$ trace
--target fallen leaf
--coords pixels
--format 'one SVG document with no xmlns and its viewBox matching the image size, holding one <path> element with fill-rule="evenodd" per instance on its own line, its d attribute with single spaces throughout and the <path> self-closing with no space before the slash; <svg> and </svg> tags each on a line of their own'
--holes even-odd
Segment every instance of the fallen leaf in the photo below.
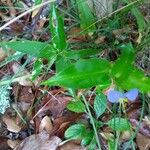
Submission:
<svg viewBox="0 0 150 150">
<path fill-rule="evenodd" d="M 2 0 L 1 2 L 5 4 L 6 6 L 7 4 L 7 8 L 8 6 L 10 16 L 14 17 L 16 15 L 16 11 L 11 0 Z"/>
<path fill-rule="evenodd" d="M 56 135 L 61 138 L 62 136 L 63 138 L 65 130 L 69 127 L 70 123 L 72 123 L 76 121 L 77 119 L 81 118 L 82 114 L 73 114 L 75 113 L 71 114 L 67 116 L 65 116 L 55 119 L 53 125 L 53 129 L 50 135 L 52 135 L 50 136 Z"/>
<path fill-rule="evenodd" d="M 22 76 L 14 79 L 13 82 L 18 82 L 20 85 L 25 86 L 33 86 L 33 82 L 31 80 L 32 75 L 31 74 L 27 74 L 29 75 Z"/>
<path fill-rule="evenodd" d="M 55 150 L 57 149 L 59 144 L 61 143 L 61 139 L 56 136 L 54 136 L 50 138 L 49 139 L 49 134 L 45 131 L 41 132 L 42 133 L 32 135 L 24 139 L 21 144 L 17 146 L 14 150 Z"/>
<path fill-rule="evenodd" d="M 148 138 L 145 136 L 139 133 L 137 136 L 136 141 L 137 144 L 139 148 L 139 150 L 149 150 L 150 148 L 150 138 Z"/>
<path fill-rule="evenodd" d="M 19 146 L 20 141 L 18 140 L 12 140 L 8 139 L 7 142 L 8 146 L 12 148 L 13 150 L 18 144 Z"/>
<path fill-rule="evenodd" d="M 0 62 L 4 60 L 6 57 L 7 56 L 5 51 L 1 48 L 0 49 Z"/>
<path fill-rule="evenodd" d="M 132 135 L 131 131 L 126 131 L 122 132 L 120 139 L 122 141 L 126 141 L 130 139 Z"/>
<path fill-rule="evenodd" d="M 139 132 L 145 136 L 150 138 L 150 127 L 143 122 L 140 124 L 139 131 Z M 130 119 L 130 121 L 133 127 L 136 128 L 138 125 L 139 127 L 139 122 L 135 119 Z"/>
<path fill-rule="evenodd" d="M 52 117 L 57 118 L 62 116 L 63 111 L 66 107 L 67 103 L 72 99 L 71 97 L 62 95 L 63 94 L 59 94 L 55 96 L 53 94 L 52 98 L 50 95 L 47 95 L 47 96 L 43 98 L 42 102 L 42 106 L 44 106 L 39 110 L 40 114 L 47 112 L 45 111 L 50 111 L 52 113 Z"/>
<path fill-rule="evenodd" d="M 66 143 L 61 146 L 60 146 L 58 150 L 85 150 L 87 149 L 83 147 L 80 145 L 76 143 L 78 142 L 70 141 Z"/>
<path fill-rule="evenodd" d="M 145 116 L 143 120 L 144 123 L 149 126 L 150 129 L 150 117 L 149 116 Z"/>
<path fill-rule="evenodd" d="M 106 38 L 106 36 L 102 36 L 98 37 L 95 41 L 95 44 L 101 44 L 105 42 Z"/>
<path fill-rule="evenodd" d="M 3 137 L 0 136 L 0 150 L 11 150 L 11 149 L 7 144 L 7 139 Z"/>
<path fill-rule="evenodd" d="M 13 91 L 12 89 L 14 97 L 16 97 L 17 98 L 19 102 L 23 102 L 31 104 L 32 103 L 34 99 L 34 95 L 32 91 L 32 88 L 27 86 L 21 86 L 17 84 L 16 83 L 13 87 Z"/>
<path fill-rule="evenodd" d="M 15 79 L 11 82 L 19 82 L 20 85 L 27 86 L 33 86 L 33 82 L 31 80 L 32 75 L 26 70 L 24 69 L 20 71 L 20 69 L 21 69 L 23 68 L 19 65 L 21 64 L 15 63 L 12 65 L 12 69 L 14 73 L 14 74 L 18 74 L 20 76 L 16 78 L 13 78 Z"/>
<path fill-rule="evenodd" d="M 114 137 L 114 135 L 112 133 L 102 132 L 100 133 L 102 137 L 106 140 L 113 139 Z"/>
<path fill-rule="evenodd" d="M 18 102 L 18 105 L 20 106 L 18 106 L 21 110 L 23 113 L 27 112 L 30 107 L 31 104 L 26 102 L 20 101 L 22 102 Z"/>
<path fill-rule="evenodd" d="M 69 34 L 69 37 L 68 42 L 70 43 L 79 42 L 83 42 L 87 41 L 87 35 L 79 33 L 82 31 L 80 28 L 71 28 L 68 34 Z"/>
<path fill-rule="evenodd" d="M 10 118 L 9 116 L 3 116 L 3 122 L 7 125 L 7 129 L 12 132 L 18 133 L 21 129 L 21 128 L 16 122 L 14 118 Z"/>
<path fill-rule="evenodd" d="M 48 131 L 46 132 L 49 133 L 52 131 L 53 127 L 50 117 L 46 116 L 41 120 L 41 122 L 39 128 L 39 132 L 43 131 L 44 130 Z"/>
</svg>

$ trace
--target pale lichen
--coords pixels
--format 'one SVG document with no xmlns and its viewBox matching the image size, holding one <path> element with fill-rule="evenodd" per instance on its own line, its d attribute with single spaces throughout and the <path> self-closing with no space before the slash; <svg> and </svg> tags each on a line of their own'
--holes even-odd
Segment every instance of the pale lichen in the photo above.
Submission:
<svg viewBox="0 0 150 150">
<path fill-rule="evenodd" d="M 11 87 L 8 85 L 3 85 L 1 86 L 0 87 L 0 113 L 4 114 L 4 113 L 6 109 L 6 108 L 10 107 L 10 91 Z"/>
</svg>

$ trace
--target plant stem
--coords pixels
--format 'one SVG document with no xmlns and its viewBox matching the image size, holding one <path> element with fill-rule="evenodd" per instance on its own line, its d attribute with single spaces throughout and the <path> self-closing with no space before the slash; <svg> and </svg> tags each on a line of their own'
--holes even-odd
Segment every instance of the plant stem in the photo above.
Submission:
<svg viewBox="0 0 150 150">
<path fill-rule="evenodd" d="M 143 93 L 142 94 L 142 107 L 141 114 L 140 118 L 139 123 L 136 128 L 134 134 L 131 138 L 129 142 L 129 144 L 133 141 L 137 134 L 139 130 L 140 126 L 142 122 L 142 119 L 144 115 L 145 105 L 145 97 Z"/>
<path fill-rule="evenodd" d="M 93 131 L 94 130 L 97 143 L 99 150 L 101 150 L 101 147 L 99 139 L 97 132 L 97 131 L 94 121 L 93 117 L 89 108 L 89 105 L 84 96 L 83 94 L 82 97 L 84 102 L 89 116 L 93 127 Z"/>
</svg>

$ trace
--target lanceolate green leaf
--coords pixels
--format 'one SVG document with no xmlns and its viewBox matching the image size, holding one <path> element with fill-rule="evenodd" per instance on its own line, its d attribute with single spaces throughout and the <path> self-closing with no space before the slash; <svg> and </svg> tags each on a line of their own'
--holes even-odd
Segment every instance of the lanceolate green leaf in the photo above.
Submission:
<svg viewBox="0 0 150 150">
<path fill-rule="evenodd" d="M 64 21 L 62 15 L 61 16 L 57 9 L 55 5 L 53 4 L 51 9 L 50 22 L 49 20 L 50 24 L 50 29 L 52 37 L 52 41 L 54 48 L 59 49 L 57 50 L 62 50 L 66 48 L 66 40 L 64 28 Z"/>
<path fill-rule="evenodd" d="M 35 0 L 35 5 L 41 4 L 42 2 L 42 0 Z"/>
<path fill-rule="evenodd" d="M 137 88 L 141 91 L 145 92 L 149 92 L 150 90 L 150 78 L 146 77 L 143 72 L 138 69 L 136 69 L 133 65 L 135 55 L 135 51 L 132 45 L 131 44 L 127 44 L 122 47 L 123 49 L 122 53 L 118 60 L 117 60 L 112 68 L 112 72 L 111 73 L 114 78 L 114 79 L 116 82 L 116 84 L 124 89 L 129 90 L 133 88 Z"/>
<path fill-rule="evenodd" d="M 87 60 L 80 60 L 70 66 L 43 83 L 44 85 L 48 85 L 50 86 L 55 85 L 67 87 L 76 88 L 90 88 L 90 87 L 98 85 L 102 83 L 103 85 L 103 80 L 108 80 L 109 78 L 108 73 L 109 75 L 110 67 L 109 62 L 103 59 L 89 59 Z"/>
<path fill-rule="evenodd" d="M 49 44 L 45 43 L 44 43 L 36 41 L 30 41 L 27 40 L 23 41 L 18 41 L 2 42 L 1 41 L 0 46 L 5 46 L 6 48 L 10 48 L 14 50 L 14 51 L 18 51 L 23 53 L 31 55 L 38 56 L 41 50 Z"/>
<path fill-rule="evenodd" d="M 51 57 L 56 55 L 56 49 L 54 49 L 52 45 L 42 42 L 34 41 L 24 40 L 26 41 L 18 41 L 2 42 L 0 43 L 0 47 L 2 46 L 6 46 L 4 47 L 9 48 L 15 51 L 21 52 L 26 54 L 36 56 L 34 57 L 45 58 L 51 58 Z"/>
<path fill-rule="evenodd" d="M 143 32 L 146 28 L 147 27 L 144 17 L 136 5 L 135 4 L 132 8 L 131 6 L 131 11 L 134 16 L 135 16 L 137 23 L 139 32 Z M 123 0 L 125 3 L 130 4 L 131 1 L 132 3 L 132 0 Z"/>
<path fill-rule="evenodd" d="M 95 22 L 95 18 L 90 9 L 88 4 L 87 0 L 76 0 L 76 1 L 78 8 L 79 12 L 80 24 L 81 28 L 84 29 L 88 28 L 88 31 L 92 31 L 96 29 L 95 25 L 91 25 Z"/>
<path fill-rule="evenodd" d="M 129 90 L 133 88 L 138 88 L 140 91 L 145 92 L 150 92 L 150 78 L 145 76 L 143 72 L 141 70 L 137 69 L 133 66 L 132 65 L 132 70 L 126 79 L 122 80 L 117 82 L 118 85 L 124 89 Z"/>
<path fill-rule="evenodd" d="M 41 60 L 36 60 L 33 66 L 32 79 L 33 80 L 35 80 L 40 74 L 42 70 L 43 66 L 43 64 Z"/>
<path fill-rule="evenodd" d="M 120 57 L 118 59 L 113 66 L 112 70 L 111 74 L 112 72 L 112 76 L 113 76 L 118 80 L 124 80 L 130 73 L 132 71 L 131 64 L 133 64 L 135 56 L 135 51 L 131 43 L 124 45 L 121 47 L 122 51 L 122 53 Z"/>
<path fill-rule="evenodd" d="M 108 122 L 108 126 L 112 128 L 113 130 L 117 131 L 121 131 L 130 130 L 131 125 L 127 119 L 123 118 L 114 118 L 109 121 Z"/>
<path fill-rule="evenodd" d="M 65 56 L 71 59 L 78 59 L 90 57 L 90 56 L 95 55 L 101 52 L 103 49 L 83 49 L 81 50 L 70 50 L 66 51 Z"/>
<path fill-rule="evenodd" d="M 139 32 L 143 32 L 146 28 L 147 27 L 144 17 L 138 8 L 136 6 L 131 9 L 131 10 L 133 14 L 136 18 Z"/>
</svg>

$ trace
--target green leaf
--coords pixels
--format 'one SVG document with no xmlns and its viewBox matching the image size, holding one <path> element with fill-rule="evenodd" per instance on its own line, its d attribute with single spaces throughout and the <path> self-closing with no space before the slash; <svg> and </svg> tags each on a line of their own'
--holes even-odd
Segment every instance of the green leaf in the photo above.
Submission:
<svg viewBox="0 0 150 150">
<path fill-rule="evenodd" d="M 86 132 L 86 126 L 83 124 L 76 124 L 74 125 L 73 125 L 66 130 L 65 133 L 65 138 L 70 139 L 68 138 L 77 139 L 82 139 L 84 135 Z"/>
<path fill-rule="evenodd" d="M 71 60 L 69 58 L 65 57 L 61 56 L 63 57 L 59 56 L 61 57 L 58 56 L 57 58 L 56 65 L 56 71 L 58 74 L 61 70 L 62 71 L 71 65 Z"/>
<path fill-rule="evenodd" d="M 117 80 L 121 80 L 121 81 L 125 79 L 130 73 L 132 71 L 131 64 L 133 64 L 135 56 L 135 51 L 131 43 L 124 45 L 121 47 L 122 51 L 122 53 L 118 60 L 117 60 L 113 66 L 112 70 L 111 74 L 112 72 L 112 76 L 114 76 Z"/>
<path fill-rule="evenodd" d="M 117 140 L 111 139 L 109 141 L 108 139 L 108 144 L 109 150 L 114 150 L 115 149 L 116 141 Z"/>
<path fill-rule="evenodd" d="M 100 94 L 96 95 L 94 102 L 94 108 L 97 118 L 99 117 L 105 112 L 107 104 L 107 100 L 106 96 L 102 93 L 98 93 Z"/>
<path fill-rule="evenodd" d="M 82 140 L 81 143 L 82 146 L 86 146 L 86 145 L 90 144 L 90 143 L 92 140 L 94 136 L 94 131 L 86 131 Z"/>
<path fill-rule="evenodd" d="M 41 4 L 42 2 L 42 0 L 35 0 L 35 5 Z"/>
<path fill-rule="evenodd" d="M 32 55 L 39 58 L 45 58 L 49 59 L 56 56 L 56 49 L 54 49 L 52 45 L 42 42 L 34 41 L 24 40 L 26 41 L 18 41 L 2 42 L 1 41 L 0 46 L 5 46 L 6 48 L 10 48 L 14 50 L 15 51 L 21 52 L 29 55 Z"/>
<path fill-rule="evenodd" d="M 88 146 L 88 150 L 95 150 L 97 143 L 96 139 L 95 138 L 94 136 L 91 142 Z"/>
<path fill-rule="evenodd" d="M 104 80 L 108 80 L 109 78 L 108 73 L 109 75 L 110 67 L 109 62 L 103 59 L 98 59 L 94 58 L 96 59 L 82 60 L 80 60 L 70 66 L 54 76 L 41 84 L 45 85 L 49 85 L 50 86 L 55 85 L 67 87 L 74 88 L 89 88 L 103 83 Z"/>
<path fill-rule="evenodd" d="M 146 28 L 147 26 L 143 15 L 136 5 L 135 5 L 131 7 L 131 11 L 134 16 L 135 16 L 138 27 L 139 32 L 143 32 Z M 133 2 L 129 0 L 123 0 L 125 3 L 130 4 L 130 2 Z"/>
<path fill-rule="evenodd" d="M 146 28 L 147 26 L 143 15 L 137 7 L 136 6 L 132 8 L 131 11 L 136 18 L 137 23 L 138 27 L 138 31 L 141 32 L 143 32 Z"/>
<path fill-rule="evenodd" d="M 117 81 L 117 84 L 124 89 L 129 90 L 134 88 L 138 88 L 141 92 L 150 92 L 150 78 L 145 76 L 143 72 L 142 71 L 138 69 L 133 66 L 132 65 L 132 70 L 128 76 L 123 80 L 119 81 Z"/>
<path fill-rule="evenodd" d="M 47 43 L 44 43 L 36 41 L 30 41 L 26 40 L 24 41 L 18 41 L 2 42 L 1 41 L 0 46 L 5 46 L 6 48 L 10 48 L 14 50 L 14 51 L 18 51 L 23 53 L 31 55 L 38 56 L 40 52 L 43 48 L 47 46 Z"/>
<path fill-rule="evenodd" d="M 39 57 L 37 58 L 45 58 L 49 60 L 51 60 L 55 58 L 56 58 L 57 54 L 57 51 L 52 45 L 48 44 L 50 45 L 46 45 L 40 52 L 37 56 Z"/>
<path fill-rule="evenodd" d="M 49 20 L 50 24 L 50 29 L 52 37 L 52 41 L 54 48 L 59 49 L 57 50 L 62 50 L 66 48 L 66 40 L 64 28 L 64 23 L 63 19 L 64 20 L 62 16 L 61 16 L 56 8 L 57 7 L 53 4 L 51 9 L 50 22 Z"/>
<path fill-rule="evenodd" d="M 42 61 L 38 60 L 36 60 L 33 66 L 32 79 L 33 80 L 35 80 L 40 74 L 42 70 L 43 66 L 43 65 Z"/>
<path fill-rule="evenodd" d="M 123 49 L 123 51 L 121 55 L 118 60 L 117 60 L 112 68 L 112 72 L 111 73 L 115 80 L 117 85 L 126 90 L 129 90 L 133 88 L 138 88 L 140 91 L 145 92 L 149 92 L 150 90 L 150 78 L 145 76 L 144 73 L 135 67 L 133 65 L 135 55 L 135 51 L 132 45 L 131 44 L 127 44 L 122 47 Z"/>
<path fill-rule="evenodd" d="M 131 125 L 130 124 L 127 119 L 121 118 L 114 118 L 109 121 L 108 122 L 108 126 L 112 128 L 113 130 L 118 131 L 123 131 L 130 130 Z"/>
<path fill-rule="evenodd" d="M 72 101 L 67 104 L 67 108 L 71 111 L 78 113 L 82 113 L 86 111 L 86 109 L 84 103 L 80 100 L 76 101 Z"/>
<path fill-rule="evenodd" d="M 99 49 L 83 49 L 81 50 L 68 50 L 63 53 L 62 53 L 59 55 L 57 57 L 58 60 L 56 62 L 56 71 L 57 73 L 63 70 L 69 66 L 71 65 L 73 59 L 74 60 L 78 60 L 78 59 L 90 57 L 90 56 L 95 55 L 101 52 L 103 50 Z"/>
<path fill-rule="evenodd" d="M 101 91 L 105 89 L 106 89 L 111 85 L 112 81 L 111 79 L 106 79 L 108 80 L 104 80 L 102 84 L 98 85 L 96 88 L 97 91 Z"/>
<path fill-rule="evenodd" d="M 70 50 L 66 51 L 65 56 L 69 58 L 69 59 L 73 59 L 77 60 L 78 59 L 90 57 L 90 56 L 95 55 L 101 52 L 103 50 L 101 49 L 83 49 L 81 50 Z"/>
<path fill-rule="evenodd" d="M 79 12 L 80 24 L 81 28 L 84 29 L 88 28 L 88 31 L 92 32 L 95 31 L 96 27 L 94 24 L 95 20 L 95 18 L 90 9 L 88 4 L 87 0 L 76 0 L 76 1 L 78 8 Z"/>
</svg>

